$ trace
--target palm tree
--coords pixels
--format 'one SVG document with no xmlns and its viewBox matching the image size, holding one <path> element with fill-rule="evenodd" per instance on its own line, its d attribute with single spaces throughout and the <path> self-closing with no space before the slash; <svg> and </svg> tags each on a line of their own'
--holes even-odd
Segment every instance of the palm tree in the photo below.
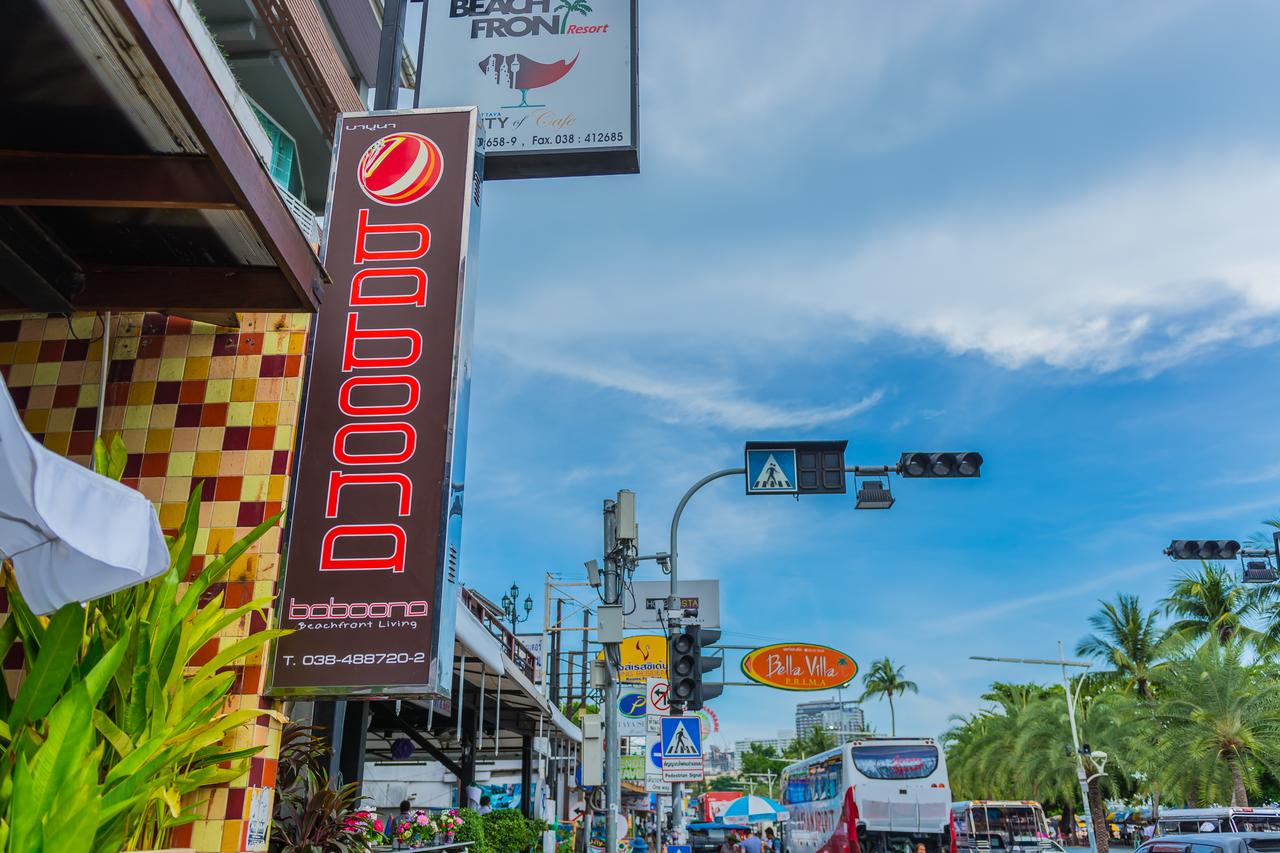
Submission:
<svg viewBox="0 0 1280 853">
<path fill-rule="evenodd" d="M 1170 775 L 1190 781 L 1195 799 L 1208 802 L 1229 791 L 1232 806 L 1248 806 L 1248 790 L 1257 788 L 1256 774 L 1261 767 L 1275 775 L 1280 774 L 1280 687 L 1269 671 L 1243 663 L 1241 641 L 1225 644 L 1210 642 L 1180 660 L 1161 676 L 1156 715 L 1159 728 L 1158 747 Z"/>
<path fill-rule="evenodd" d="M 784 751 L 784 756 L 788 758 L 803 759 L 827 751 L 837 745 L 835 737 L 829 732 L 821 727 L 815 726 L 803 735 L 796 738 Z"/>
<path fill-rule="evenodd" d="M 1170 594 L 1162 603 L 1165 612 L 1178 618 L 1169 628 L 1169 632 L 1188 640 L 1212 638 L 1221 643 L 1228 643 L 1236 638 L 1255 643 L 1263 641 L 1263 635 L 1248 625 L 1246 620 L 1257 604 L 1256 595 L 1236 581 L 1229 569 L 1218 563 L 1201 562 L 1201 570 L 1188 572 L 1174 582 Z"/>
<path fill-rule="evenodd" d="M 869 698 L 882 696 L 888 699 L 891 715 L 891 734 L 896 737 L 896 718 L 893 700 L 894 694 L 901 695 L 907 691 L 918 693 L 918 685 L 914 682 L 905 679 L 903 666 L 895 667 L 888 656 L 875 662 L 863 676 L 864 691 L 860 701 L 864 701 Z"/>
<path fill-rule="evenodd" d="M 585 0 L 562 0 L 554 9 L 555 12 L 564 11 L 564 16 L 561 23 L 560 34 L 566 33 L 570 14 L 576 12 L 585 15 L 591 12 L 592 9 Z"/>
<path fill-rule="evenodd" d="M 1113 667 L 1107 674 L 1117 681 L 1136 691 L 1137 695 L 1145 700 L 1151 698 L 1150 683 L 1152 671 L 1163 651 L 1163 636 L 1157 625 L 1158 614 L 1155 610 L 1144 613 L 1137 595 L 1118 594 L 1115 602 L 1098 601 L 1102 608 L 1087 620 L 1095 632 L 1082 639 L 1076 646 L 1077 654 L 1096 657 Z"/>
</svg>

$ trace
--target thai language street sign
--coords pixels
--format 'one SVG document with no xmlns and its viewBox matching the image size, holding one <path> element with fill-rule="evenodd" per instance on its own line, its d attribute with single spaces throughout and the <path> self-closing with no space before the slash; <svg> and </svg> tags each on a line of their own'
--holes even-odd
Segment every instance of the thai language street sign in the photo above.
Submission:
<svg viewBox="0 0 1280 853">
<path fill-rule="evenodd" d="M 325 263 L 332 280 L 317 317 L 291 507 L 285 574 L 279 597 L 279 623 L 295 632 L 279 640 L 273 652 L 269 692 L 276 696 L 449 695 L 451 683 L 470 376 L 471 309 L 475 291 L 474 247 L 478 225 L 482 163 L 475 108 L 344 115 L 338 121 L 326 223 Z"/>
<path fill-rule="evenodd" d="M 809 644 L 776 644 L 752 650 L 744 656 L 741 665 L 742 672 L 750 679 L 763 685 L 782 689 L 800 691 L 827 690 L 843 686 L 853 680 L 858 670 L 856 662 L 847 654 L 825 646 Z"/>
<path fill-rule="evenodd" d="M 644 684 L 649 677 L 665 677 L 667 673 L 668 650 L 665 636 L 649 634 L 626 638 L 620 645 L 620 664 L 618 668 L 619 682 L 631 684 Z M 598 654 L 596 658 L 603 660 L 604 655 L 603 651 Z"/>
<path fill-rule="evenodd" d="M 637 135 L 636 0 L 592 0 L 588 3 L 545 0 L 427 0 L 421 102 L 424 107 L 477 103 L 486 136 L 486 179 L 629 173 L 638 172 Z"/>
<path fill-rule="evenodd" d="M 704 777 L 704 769 L 700 720 L 693 716 L 669 716 L 661 718 L 660 731 L 662 779 L 668 782 L 680 782 L 701 781 Z"/>
</svg>

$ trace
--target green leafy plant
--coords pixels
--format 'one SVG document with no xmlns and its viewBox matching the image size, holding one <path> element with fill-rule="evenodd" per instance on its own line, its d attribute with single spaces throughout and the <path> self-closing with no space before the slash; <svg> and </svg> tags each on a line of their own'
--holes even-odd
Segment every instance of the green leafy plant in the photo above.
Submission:
<svg viewBox="0 0 1280 853">
<path fill-rule="evenodd" d="M 272 516 L 213 560 L 183 590 L 180 586 L 190 567 L 197 532 L 200 488 L 190 498 L 182 525 L 169 543 L 171 568 L 159 578 L 82 605 L 69 603 L 48 618 L 35 616 L 23 599 L 11 571 L 4 572 L 11 613 L 0 629 L 0 658 L 20 642 L 27 674 L 16 692 L 0 689 L 0 849 L 14 853 L 105 851 L 165 846 L 174 827 L 198 819 L 194 808 L 182 809 L 181 798 L 203 787 L 230 781 L 245 773 L 249 758 L 262 748 L 232 749 L 223 744 L 235 730 L 272 711 L 224 709 L 236 673 L 225 669 L 286 631 L 264 630 L 228 643 L 204 664 L 193 663 L 195 653 L 227 627 L 271 606 L 270 596 L 224 611 L 221 591 L 201 603 L 212 584 L 221 579 L 252 544 L 276 524 L 280 515 Z M 99 439 L 94 452 L 96 469 L 119 478 L 126 452 L 118 436 L 109 448 Z"/>
<path fill-rule="evenodd" d="M 468 853 L 491 853 L 491 849 L 488 844 L 485 821 L 479 813 L 472 809 L 461 809 L 458 814 L 462 819 L 462 824 L 455 833 L 455 842 L 472 842 Z"/>
<path fill-rule="evenodd" d="M 544 821 L 527 819 L 520 811 L 513 809 L 495 810 L 484 816 L 484 832 L 488 848 L 494 853 L 525 853 L 533 848 L 548 825 Z"/>
</svg>

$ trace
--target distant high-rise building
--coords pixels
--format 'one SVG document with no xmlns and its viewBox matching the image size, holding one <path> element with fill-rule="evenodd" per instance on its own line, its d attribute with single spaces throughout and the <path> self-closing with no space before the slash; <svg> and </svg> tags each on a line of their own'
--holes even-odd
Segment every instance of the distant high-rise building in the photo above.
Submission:
<svg viewBox="0 0 1280 853">
<path fill-rule="evenodd" d="M 795 712 L 795 724 L 797 737 L 802 737 L 815 728 L 820 728 L 837 736 L 837 740 L 847 736 L 851 733 L 865 731 L 865 719 L 863 710 L 857 703 L 826 700 L 821 700 L 797 704 Z"/>
<path fill-rule="evenodd" d="M 754 744 L 758 744 L 762 747 L 773 747 L 780 757 L 796 738 L 789 732 L 779 730 L 777 738 L 752 738 L 735 741 L 733 756 L 733 766 L 735 770 L 741 770 L 741 756 Z"/>
</svg>

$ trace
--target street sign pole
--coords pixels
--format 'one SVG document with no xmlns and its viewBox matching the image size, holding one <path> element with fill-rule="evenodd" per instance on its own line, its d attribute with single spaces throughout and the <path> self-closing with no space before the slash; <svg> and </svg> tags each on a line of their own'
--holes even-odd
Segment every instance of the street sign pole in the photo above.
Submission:
<svg viewBox="0 0 1280 853">
<path fill-rule="evenodd" d="M 605 765 L 606 853 L 617 853 L 617 816 L 619 812 L 620 788 L 620 743 L 618 731 L 618 666 L 620 659 L 620 642 L 611 642 L 602 635 L 608 674 L 604 700 L 606 720 Z M 615 557 L 617 549 L 617 504 L 607 499 L 604 503 L 604 551 L 603 602 L 605 606 L 621 604 L 621 585 L 620 568 Z"/>
</svg>

